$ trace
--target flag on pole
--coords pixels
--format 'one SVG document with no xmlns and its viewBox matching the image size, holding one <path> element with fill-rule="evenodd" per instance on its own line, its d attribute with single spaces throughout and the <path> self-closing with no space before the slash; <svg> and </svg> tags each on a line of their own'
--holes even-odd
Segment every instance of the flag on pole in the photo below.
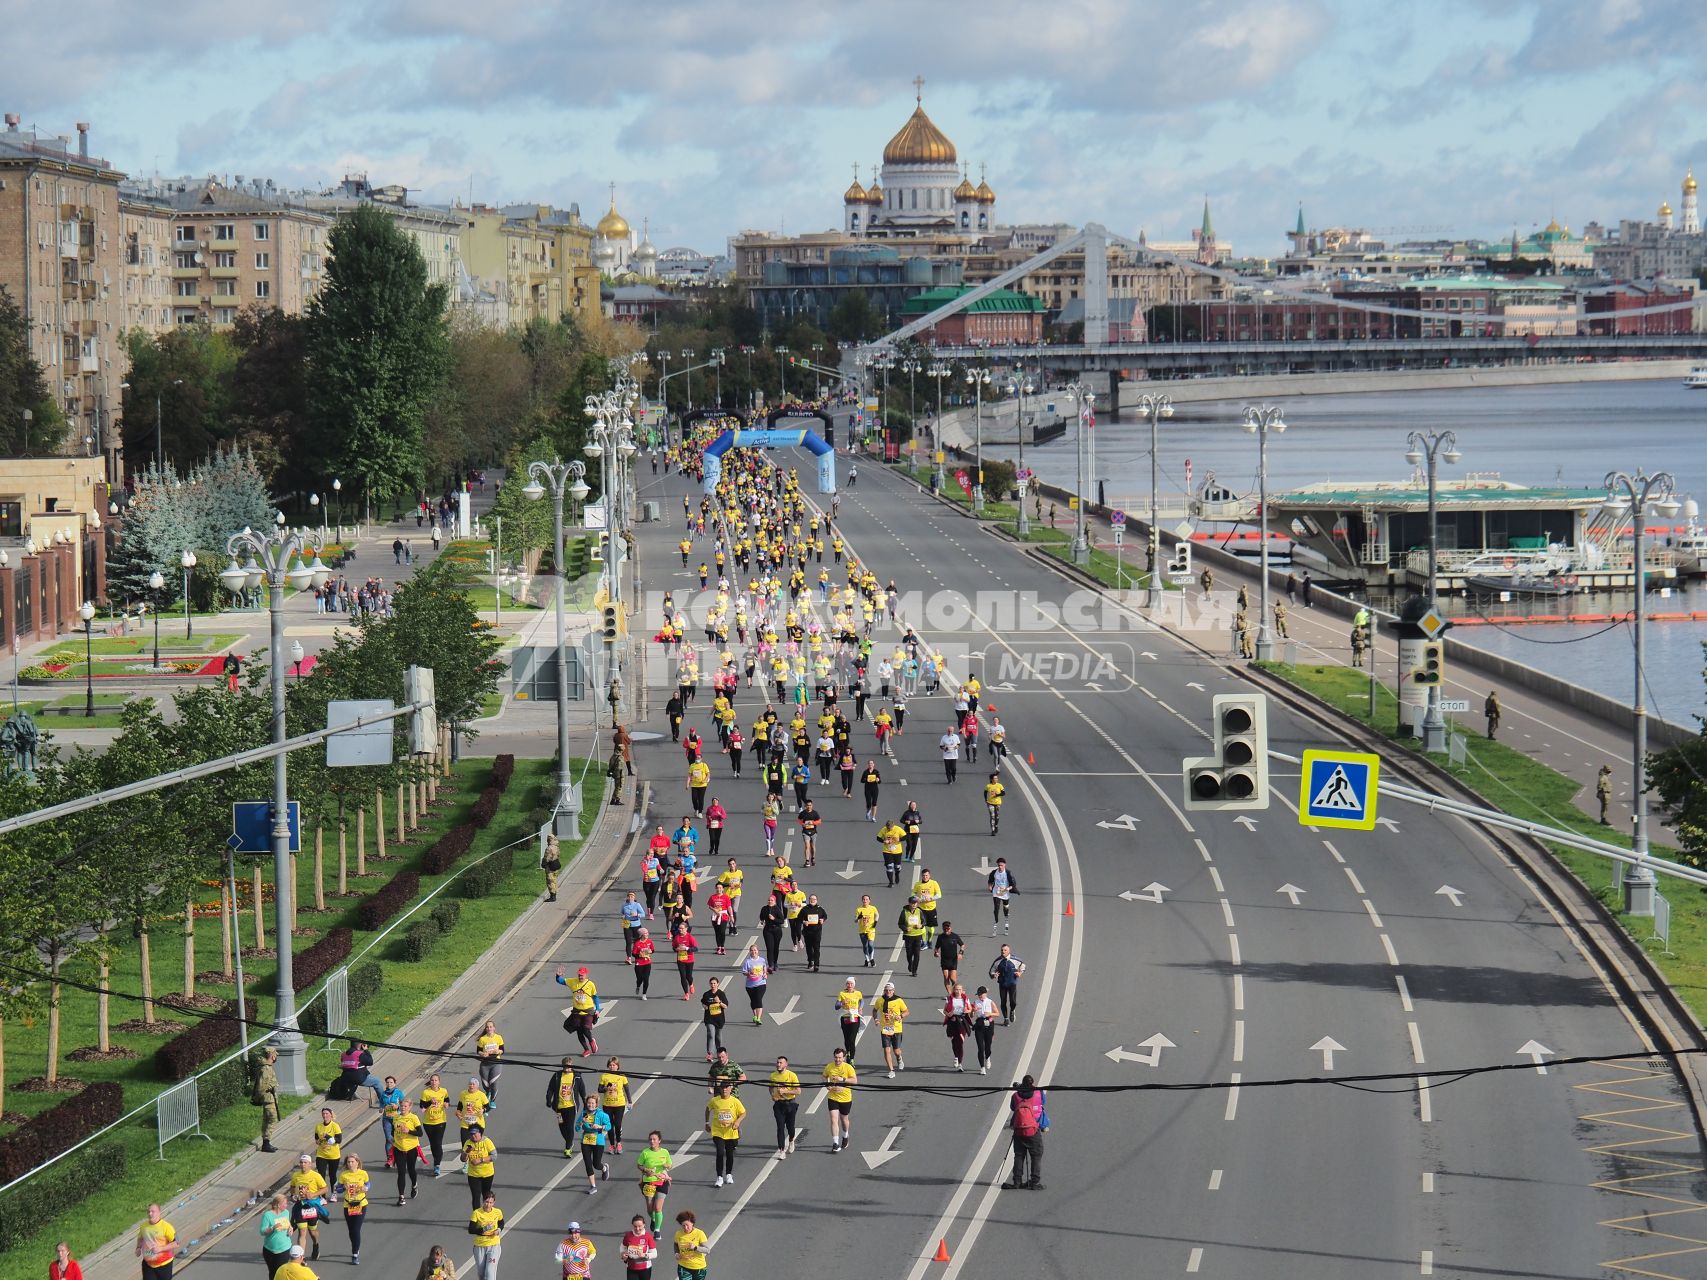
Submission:
<svg viewBox="0 0 1707 1280">
<path fill-rule="evenodd" d="M 970 500 L 973 496 L 973 492 L 969 474 L 963 469 L 954 472 L 954 478 Z"/>
</svg>

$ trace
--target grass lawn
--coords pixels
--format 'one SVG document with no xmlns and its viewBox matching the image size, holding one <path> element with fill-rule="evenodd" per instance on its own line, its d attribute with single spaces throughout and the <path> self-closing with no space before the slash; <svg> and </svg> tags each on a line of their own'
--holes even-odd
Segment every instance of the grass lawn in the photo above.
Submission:
<svg viewBox="0 0 1707 1280">
<path fill-rule="evenodd" d="M 201 1119 L 213 1142 L 174 1140 L 159 1162 L 149 1113 L 119 1131 L 130 1151 L 126 1174 L 68 1211 L 73 1222 L 47 1223 L 33 1239 L 0 1258 L 0 1280 L 36 1277 L 55 1240 L 69 1235 L 79 1253 L 134 1228 L 150 1200 L 168 1201 L 244 1146 L 254 1143 L 258 1124 L 255 1108 L 241 1102 Z M 464 900 L 458 924 L 421 963 L 400 960 L 402 925 L 363 958 L 386 963 L 382 992 L 355 1015 L 356 1029 L 378 1039 L 411 1019 L 466 968 L 469 955 L 479 953 L 539 894 L 541 874 L 526 850 L 498 892 L 484 899 Z M 351 880 L 351 890 L 370 891 L 417 857 L 445 828 L 464 817 L 490 772 L 490 760 L 464 759 L 440 788 L 440 801 L 397 856 L 378 864 L 371 855 L 373 815 L 369 812 L 369 876 Z M 465 867 L 489 851 L 529 833 L 535 812 L 548 803 L 555 784 L 550 760 L 521 761 L 494 819 L 458 866 Z M 150 1056 L 165 1035 L 115 1031 L 112 1041 L 142 1055 L 131 1061 L 75 1062 L 62 1053 L 62 1076 L 122 1083 L 127 1107 L 145 1102 L 159 1091 Z M 45 1056 L 45 1021 L 40 1017 L 10 1020 L 6 1023 L 7 1114 L 30 1114 L 52 1104 L 56 1096 L 15 1091 L 17 1080 L 40 1074 Z M 156 925 L 152 958 L 157 996 L 182 989 L 184 958 L 180 920 Z M 197 913 L 197 992 L 231 998 L 234 983 L 205 972 L 220 967 L 220 921 Z M 67 989 L 62 1004 L 62 1047 L 69 1052 L 95 1041 L 95 996 Z M 347 920 L 357 898 L 336 899 L 336 832 L 327 832 L 328 913 L 301 912 L 298 931 L 320 931 Z M 245 981 L 264 1018 L 272 1012 L 273 969 L 265 958 L 245 958 Z M 112 990 L 136 992 L 139 968 L 134 944 L 113 953 Z M 324 1040 L 310 1039 L 309 1071 L 312 1083 L 321 1089 L 336 1071 L 336 1049 L 323 1049 Z M 312 836 L 305 832 L 305 853 L 298 860 L 298 890 L 304 903 L 313 903 Z M 242 882 L 244 943 L 253 946 L 253 908 Z M 138 1005 L 114 997 L 114 1022 L 137 1016 Z M 66 972 L 84 979 L 93 975 L 92 961 L 79 961 Z M 356 931 L 355 953 L 361 952 L 374 935 Z M 314 1098 L 286 1100 L 286 1110 L 314 1104 Z M 423 878 L 423 894 L 443 883 L 443 877 Z M 393 795 L 387 796 L 388 824 L 394 832 Z M 351 871 L 354 867 L 354 820 L 351 814 Z M 201 1234 L 180 1221 L 181 1235 Z M 313 940 L 299 936 L 299 948 Z"/>
<path fill-rule="evenodd" d="M 463 593 L 468 597 L 482 617 L 490 619 L 494 614 L 496 588 L 485 584 L 464 588 Z M 522 599 L 512 602 L 510 591 L 506 589 L 502 604 L 503 612 L 537 612 L 542 606 Z"/>
<path fill-rule="evenodd" d="M 160 641 L 160 649 L 163 659 L 169 655 L 207 654 L 224 649 L 242 638 L 238 633 L 217 633 L 194 636 L 187 641 L 181 634 L 172 635 L 169 626 L 163 626 Z M 92 640 L 92 650 L 97 657 L 108 656 L 126 657 L 141 656 L 152 658 L 154 643 L 152 629 L 146 629 L 136 634 L 119 637 L 98 637 Z M 81 638 L 63 639 L 36 660 L 41 661 L 57 658 L 68 661 L 82 660 L 86 651 Z"/>
<path fill-rule="evenodd" d="M 1505 744 L 1469 732 L 1463 735 L 1467 761 L 1461 766 L 1450 765 L 1443 756 L 1434 760 L 1481 796 L 1489 807 L 1628 849 L 1631 839 L 1617 827 L 1605 827 L 1575 803 L 1582 785 Z M 1671 952 L 1666 955 L 1652 935 L 1652 920 L 1618 914 L 1621 926 L 1644 945 L 1671 986 L 1699 1018 L 1707 1018 L 1707 890 L 1662 878 L 1661 889 L 1672 905 Z M 1341 711 L 1368 722 L 1368 672 L 1338 666 L 1265 664 L 1274 674 Z M 1622 906 L 1613 884 L 1613 862 L 1596 855 L 1546 841 L 1553 856 L 1616 912 Z M 1378 686 L 1375 728 L 1391 739 L 1395 751 L 1418 752 L 1416 740 L 1396 738 L 1397 700 L 1389 687 Z M 1656 857 L 1676 860 L 1676 850 L 1654 842 L 1651 847 Z"/>
<path fill-rule="evenodd" d="M 19 709 L 28 713 L 37 721 L 39 727 L 49 731 L 67 728 L 116 728 L 122 725 L 121 709 L 129 701 L 153 702 L 153 699 L 135 695 L 96 692 L 95 699 L 96 714 L 92 717 L 85 716 L 86 696 L 82 692 L 62 697 L 52 702 L 20 700 Z M 9 702 L 0 701 L 0 724 L 11 715 Z"/>
</svg>

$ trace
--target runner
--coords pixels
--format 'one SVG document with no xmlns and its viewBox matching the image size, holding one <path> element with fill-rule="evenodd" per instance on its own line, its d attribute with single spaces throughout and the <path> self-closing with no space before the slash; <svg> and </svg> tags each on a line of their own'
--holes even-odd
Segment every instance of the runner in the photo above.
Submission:
<svg viewBox="0 0 1707 1280">
<path fill-rule="evenodd" d="M 993 838 L 998 832 L 1005 787 L 1001 782 L 999 772 L 992 772 L 989 776 L 989 780 L 985 785 L 983 791 L 990 822 L 990 833 Z"/>
<path fill-rule="evenodd" d="M 722 1033 L 726 1021 L 727 997 L 720 985 L 720 978 L 713 976 L 708 979 L 708 990 L 699 998 L 703 1008 L 703 1022 L 705 1029 L 705 1061 L 715 1061 L 715 1055 L 722 1050 Z"/>
<path fill-rule="evenodd" d="M 861 905 L 855 909 L 854 918 L 863 953 L 863 967 L 875 967 L 876 932 L 879 914 L 869 895 L 862 895 Z"/>
<path fill-rule="evenodd" d="M 1005 933 L 1009 930 L 1009 909 L 1011 896 L 1018 891 L 1017 882 L 1005 859 L 1000 856 L 987 878 L 987 884 L 991 895 L 993 912 L 991 938 L 996 936 L 998 922 Z"/>
<path fill-rule="evenodd" d="M 997 982 L 998 991 L 1003 1019 L 1002 1026 L 1009 1026 L 1017 1013 L 1017 999 L 1018 983 L 1026 968 L 1025 964 L 1014 955 L 1009 944 L 1003 943 L 997 958 L 991 965 L 988 976 Z"/>
<path fill-rule="evenodd" d="M 919 856 L 922 832 L 923 816 L 916 803 L 910 800 L 897 821 L 904 833 L 904 857 L 906 861 L 916 861 Z"/>
<path fill-rule="evenodd" d="M 910 1011 L 904 1000 L 897 996 L 894 982 L 886 982 L 882 992 L 874 1001 L 874 1017 L 878 1024 L 888 1079 L 894 1079 L 898 1069 L 904 1069 L 903 1048 L 904 1020 Z"/>
<path fill-rule="evenodd" d="M 856 979 L 851 976 L 845 979 L 844 988 L 835 995 L 834 999 L 841 1028 L 845 1055 L 848 1062 L 853 1062 L 858 1035 L 862 1024 L 863 995 L 857 988 Z"/>
<path fill-rule="evenodd" d="M 342 1128 L 337 1124 L 332 1108 L 321 1108 L 321 1118 L 314 1128 L 314 1161 L 316 1171 L 326 1186 L 334 1188 L 332 1195 L 336 1198 L 335 1185 L 342 1154 L 341 1147 Z"/>
<path fill-rule="evenodd" d="M 932 941 L 936 937 L 938 908 L 943 894 L 942 885 L 933 878 L 930 869 L 921 867 L 918 880 L 913 887 L 912 891 L 916 898 L 921 912 L 923 913 L 927 935 Z"/>
<path fill-rule="evenodd" d="M 467 1230 L 473 1238 L 474 1250 L 474 1280 L 497 1280 L 497 1271 L 501 1253 L 500 1237 L 504 1227 L 504 1216 L 493 1195 L 489 1191 L 471 1212 Z"/>
<path fill-rule="evenodd" d="M 697 815 L 704 815 L 707 790 L 711 775 L 710 766 L 701 758 L 696 757 L 688 766 L 685 787 L 689 790 L 692 810 Z"/>
<path fill-rule="evenodd" d="M 639 901 L 634 891 L 630 890 L 619 907 L 619 914 L 622 922 L 623 934 L 623 950 L 626 964 L 632 964 L 633 946 L 643 921 L 651 916 L 651 912 Z"/>
<path fill-rule="evenodd" d="M 715 1187 L 734 1184 L 733 1172 L 740 1134 L 740 1125 L 746 1114 L 745 1105 L 734 1095 L 731 1083 L 726 1080 L 719 1080 L 715 1094 L 706 1104 L 706 1125 L 714 1146 L 716 1169 Z"/>
<path fill-rule="evenodd" d="M 362 1231 L 369 1202 L 367 1192 L 370 1176 L 363 1170 L 361 1157 L 352 1153 L 343 1158 L 343 1167 L 338 1178 L 346 1229 L 350 1244 L 352 1265 L 359 1265 Z M 435 1158 L 435 1172 L 439 1164 Z"/>
<path fill-rule="evenodd" d="M 653 1271 L 652 1264 L 657 1258 L 657 1241 L 646 1216 L 636 1214 L 631 1220 L 630 1227 L 622 1239 L 619 1256 L 625 1260 L 627 1280 L 650 1280 Z"/>
<path fill-rule="evenodd" d="M 876 823 L 876 811 L 882 778 L 874 759 L 867 763 L 861 775 L 861 779 L 866 810 L 866 821 Z"/>
<path fill-rule="evenodd" d="M 678 970 L 678 976 L 682 989 L 682 999 L 687 1002 L 695 993 L 694 967 L 698 945 L 692 934 L 686 921 L 683 921 L 670 944 L 674 951 Z M 720 890 L 711 895 L 715 898 L 721 894 Z"/>
<path fill-rule="evenodd" d="M 554 981 L 568 988 L 571 1001 L 571 1010 L 565 1021 L 564 1028 L 575 1035 L 581 1044 L 583 1057 L 591 1056 L 598 1048 L 593 1032 L 602 1004 L 596 985 L 590 978 L 588 969 L 584 966 L 577 969 L 575 978 L 571 979 L 566 976 L 566 967 L 559 965 L 554 972 Z"/>
<path fill-rule="evenodd" d="M 655 911 L 670 842 L 661 824 L 656 829 L 641 863 L 646 918 L 653 918 Z"/>
<path fill-rule="evenodd" d="M 964 1048 L 966 1039 L 972 1028 L 972 1003 L 966 994 L 964 987 L 957 984 L 950 989 L 943 1010 L 943 1019 L 945 1031 L 949 1040 L 956 1072 L 963 1071 Z"/>
<path fill-rule="evenodd" d="M 851 1086 L 857 1083 L 857 1073 L 841 1048 L 836 1048 L 832 1060 L 823 1070 L 823 1078 L 827 1087 L 827 1097 L 832 1138 L 831 1153 L 844 1150 L 851 1140 L 851 1114 L 853 1099 Z"/>
<path fill-rule="evenodd" d="M 924 914 L 920 908 L 917 896 L 909 896 L 907 903 L 902 909 L 896 922 L 902 936 L 909 976 L 916 976 L 922 948 L 926 939 L 926 928 Z"/>
<path fill-rule="evenodd" d="M 629 1080 L 621 1071 L 620 1059 L 614 1056 L 607 1060 L 606 1071 L 599 1077 L 598 1092 L 601 1107 L 610 1119 L 609 1144 L 615 1154 L 622 1154 L 622 1125 L 628 1104 L 627 1091 Z"/>
<path fill-rule="evenodd" d="M 487 1020 L 475 1043 L 479 1065 L 478 1074 L 482 1089 L 488 1096 L 487 1110 L 496 1110 L 498 1095 L 497 1083 L 501 1075 L 501 1066 L 504 1050 L 504 1038 L 498 1033 L 494 1021 Z"/>
<path fill-rule="evenodd" d="M 612 1123 L 609 1114 L 600 1106 L 598 1096 L 588 1095 L 576 1120 L 576 1132 L 579 1140 L 582 1165 L 588 1181 L 588 1195 L 597 1194 L 600 1177 L 608 1178 L 610 1169 L 606 1156 L 606 1146 Z"/>
<path fill-rule="evenodd" d="M 473 1207 L 477 1210 L 484 1201 L 491 1198 L 493 1182 L 495 1175 L 495 1144 L 486 1136 L 482 1125 L 476 1124 L 470 1127 L 468 1140 L 464 1142 L 462 1149 L 465 1175 Z"/>
<path fill-rule="evenodd" d="M 573 1158 L 576 1116 L 582 1101 L 586 1096 L 585 1086 L 578 1073 L 573 1058 L 566 1056 L 561 1060 L 561 1068 L 549 1078 L 546 1094 L 546 1105 L 556 1118 L 563 1145 L 563 1156 Z M 465 1129 L 464 1134 L 465 1143 L 468 1135 Z"/>
<path fill-rule="evenodd" d="M 996 1020 L 1000 1016 L 997 1004 L 990 996 L 988 987 L 980 985 L 972 1004 L 972 1026 L 976 1044 L 980 1073 L 988 1075 L 989 1064 L 993 1059 L 993 1045 Z"/>
<path fill-rule="evenodd" d="M 954 727 L 950 727 L 941 737 L 938 744 L 945 771 L 945 783 L 952 784 L 956 781 L 961 742 L 960 736 Z"/>
<path fill-rule="evenodd" d="M 636 937 L 631 950 L 631 961 L 634 970 L 635 984 L 635 993 L 644 1001 L 649 998 L 649 985 L 652 971 L 653 957 L 656 947 L 647 928 L 643 926 L 636 930 Z"/>
<path fill-rule="evenodd" d="M 398 1206 L 407 1203 L 404 1191 L 406 1179 L 408 1186 L 408 1200 L 418 1195 L 418 1172 L 417 1165 L 420 1154 L 421 1117 L 413 1111 L 411 1100 L 405 1094 L 400 1103 L 400 1111 L 394 1122 L 393 1150 L 395 1154 Z"/>
<path fill-rule="evenodd" d="M 292 1245 L 292 1212 L 289 1198 L 283 1191 L 272 1195 L 266 1210 L 261 1214 L 257 1228 L 261 1238 L 263 1264 L 267 1269 L 269 1280 L 290 1260 Z M 143 1272 L 144 1280 L 148 1280 L 150 1272 L 145 1259 Z"/>
<path fill-rule="evenodd" d="M 488 1099 L 476 1078 L 470 1078 L 465 1089 L 458 1094 L 455 1111 L 459 1121 L 459 1146 L 466 1144 L 474 1127 L 483 1126 Z"/>
<path fill-rule="evenodd" d="M 787 1056 L 778 1056 L 775 1069 L 768 1078 L 769 1089 L 776 1126 L 776 1157 L 781 1160 L 794 1151 L 800 1082 L 797 1074 L 791 1070 Z"/>
<path fill-rule="evenodd" d="M 763 1020 L 763 1007 L 769 974 L 772 966 L 760 955 L 758 943 L 751 943 L 741 967 L 754 1025 L 760 1025 Z M 781 908 L 773 896 L 773 904 L 765 910 L 775 910 L 780 916 Z M 777 946 L 780 946 L 780 920 L 776 930 Z M 768 943 L 772 927 L 767 924 L 766 929 Z"/>
<path fill-rule="evenodd" d="M 678 1229 L 673 1237 L 679 1280 L 685 1275 L 689 1277 L 706 1277 L 708 1269 L 707 1255 L 710 1247 L 706 1233 L 698 1228 L 694 1213 L 688 1209 L 676 1214 Z"/>
<path fill-rule="evenodd" d="M 706 813 L 708 836 L 707 858 L 713 858 L 719 854 L 722 834 L 727 818 L 727 812 L 717 797 L 713 796 L 710 800 Z"/>
<path fill-rule="evenodd" d="M 720 1049 L 717 1057 L 707 1074 L 707 1086 L 708 1094 L 715 1094 L 720 1083 L 726 1082 L 736 1089 L 748 1079 L 744 1069 L 730 1059 L 726 1050 Z"/>
<path fill-rule="evenodd" d="M 648 1145 L 640 1151 L 636 1162 L 640 1177 L 640 1188 L 653 1231 L 662 1230 L 665 1201 L 671 1185 L 673 1165 L 672 1156 L 662 1142 L 661 1131 L 653 1130 L 648 1133 Z"/>
<path fill-rule="evenodd" d="M 817 834 L 823 823 L 823 818 L 809 796 L 805 806 L 798 817 L 803 839 L 804 866 L 811 867 L 816 866 L 817 842 Z"/>
<path fill-rule="evenodd" d="M 567 1225 L 565 1238 L 560 1241 L 556 1248 L 554 1258 L 561 1265 L 563 1280 L 586 1280 L 590 1275 L 590 1264 L 597 1254 L 596 1246 L 582 1236 L 580 1222 L 571 1220 Z"/>
<path fill-rule="evenodd" d="M 786 924 L 786 909 L 783 904 L 783 892 L 774 890 L 759 911 L 759 922 L 765 947 L 767 970 L 773 970 L 777 967 L 778 957 Z"/>
<path fill-rule="evenodd" d="M 727 898 L 728 925 L 732 928 L 738 926 L 738 915 L 744 884 L 744 873 L 739 867 L 736 859 L 732 857 L 727 860 L 727 868 L 719 874 L 717 884 Z"/>
<path fill-rule="evenodd" d="M 933 952 L 939 959 L 946 993 L 952 994 L 958 981 L 958 965 L 966 950 L 964 940 L 953 931 L 951 922 L 944 921 L 940 932 L 934 941 Z"/>
</svg>

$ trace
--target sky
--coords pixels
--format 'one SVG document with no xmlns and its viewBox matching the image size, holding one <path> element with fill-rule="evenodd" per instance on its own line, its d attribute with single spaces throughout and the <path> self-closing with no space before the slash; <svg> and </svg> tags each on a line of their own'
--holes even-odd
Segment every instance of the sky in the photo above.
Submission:
<svg viewBox="0 0 1707 1280">
<path fill-rule="evenodd" d="M 924 77 L 924 107 L 977 175 L 986 165 L 1002 222 L 1101 222 L 1120 234 L 1186 239 L 1209 198 L 1217 232 L 1243 254 L 1279 254 L 1302 202 L 1309 225 L 1361 227 L 1389 237 L 1483 236 L 1652 215 L 1692 164 L 1707 169 L 1707 2 L 1690 0 L 1066 0 L 1051 3 L 775 0 L 645 0 L 619 5 L 566 0 L 177 0 L 165 7 L 128 0 L 82 0 L 74 19 L 57 0 L 0 0 L 0 107 L 50 135 L 91 122 L 91 150 L 130 174 L 268 176 L 288 188 L 324 189 L 351 171 L 411 188 L 412 200 L 578 204 L 590 222 L 602 214 L 613 182 L 620 211 L 658 245 L 717 251 L 742 228 L 805 232 L 838 227 L 853 163 L 863 180 L 913 108 L 914 76 Z"/>
</svg>

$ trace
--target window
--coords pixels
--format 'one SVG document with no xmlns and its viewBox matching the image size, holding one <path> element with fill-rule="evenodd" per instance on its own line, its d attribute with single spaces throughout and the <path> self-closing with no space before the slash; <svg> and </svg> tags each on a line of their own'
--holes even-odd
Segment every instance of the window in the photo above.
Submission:
<svg viewBox="0 0 1707 1280">
<path fill-rule="evenodd" d="M 12 501 L 0 501 L 0 536 L 17 538 L 22 536 L 22 501 Z"/>
<path fill-rule="evenodd" d="M 180 326 L 187 326 L 196 324 L 199 320 L 199 311 L 192 309 L 178 309 L 174 315 L 175 323 Z"/>
<path fill-rule="evenodd" d="M 175 259 L 175 267 L 181 269 L 194 269 L 197 265 L 195 252 L 179 252 L 174 255 Z"/>
<path fill-rule="evenodd" d="M 266 281 L 258 281 L 256 284 L 255 296 L 259 299 L 266 299 L 270 298 L 270 282 Z"/>
<path fill-rule="evenodd" d="M 215 307 L 212 321 L 217 325 L 230 325 L 235 323 L 236 313 L 236 307 Z"/>
<path fill-rule="evenodd" d="M 234 241 L 236 237 L 235 224 L 227 223 L 223 224 L 215 224 L 213 230 L 213 239 L 217 241 Z"/>
<path fill-rule="evenodd" d="M 256 241 L 266 241 L 270 239 L 270 227 L 268 223 L 262 222 L 253 223 L 253 236 Z"/>
<path fill-rule="evenodd" d="M 196 228 L 192 225 L 181 225 L 175 228 L 175 239 L 180 243 L 194 244 L 197 239 Z"/>
<path fill-rule="evenodd" d="M 233 279 L 219 279 L 214 282 L 214 292 L 216 296 L 235 296 L 237 292 L 237 281 Z"/>
<path fill-rule="evenodd" d="M 255 255 L 255 268 L 258 270 L 266 270 L 270 269 L 270 253 L 264 252 L 257 252 Z"/>
<path fill-rule="evenodd" d="M 237 255 L 235 251 L 219 251 L 214 254 L 214 266 L 218 268 L 235 268 L 237 264 Z"/>
<path fill-rule="evenodd" d="M 198 281 L 191 279 L 175 281 L 176 295 L 180 297 L 193 298 L 198 297 Z"/>
</svg>

